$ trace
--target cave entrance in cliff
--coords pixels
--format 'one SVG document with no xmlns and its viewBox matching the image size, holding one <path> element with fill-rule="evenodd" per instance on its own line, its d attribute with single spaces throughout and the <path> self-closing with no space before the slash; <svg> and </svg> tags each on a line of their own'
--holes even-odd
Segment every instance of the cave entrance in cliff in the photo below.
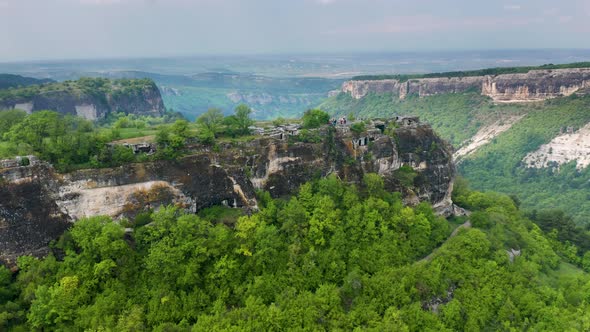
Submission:
<svg viewBox="0 0 590 332">
<path fill-rule="evenodd" d="M 353 145 L 357 147 L 364 146 L 366 146 L 367 145 L 369 140 L 368 139 L 366 136 L 355 141 Z"/>
<path fill-rule="evenodd" d="M 380 130 L 382 134 L 384 133 L 385 129 L 385 124 L 376 124 L 375 127 L 376 128 Z"/>
</svg>

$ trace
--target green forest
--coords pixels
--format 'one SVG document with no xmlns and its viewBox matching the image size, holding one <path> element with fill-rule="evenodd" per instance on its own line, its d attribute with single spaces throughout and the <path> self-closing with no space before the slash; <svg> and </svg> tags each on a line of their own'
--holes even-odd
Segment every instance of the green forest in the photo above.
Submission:
<svg viewBox="0 0 590 332">
<path fill-rule="evenodd" d="M 34 155 L 53 164 L 59 171 L 66 171 L 81 168 L 111 167 L 131 162 L 165 158 L 163 154 L 148 156 L 144 154 L 134 155 L 132 150 L 120 144 L 111 144 L 111 142 L 125 138 L 141 136 L 174 130 L 177 136 L 183 136 L 182 147 L 188 134 L 186 128 L 188 124 L 186 120 L 179 119 L 177 114 L 170 113 L 158 118 L 147 116 L 126 115 L 122 113 L 112 114 L 102 122 L 92 122 L 76 116 L 62 114 L 52 111 L 43 111 L 35 112 L 29 115 L 20 110 L 0 111 L 0 158 L 11 158 L 15 156 L 21 156 Z M 170 134 L 160 142 L 164 153 Z M 177 146 L 178 153 L 182 153 L 181 146 Z"/>
<path fill-rule="evenodd" d="M 277 331 L 290 330 L 313 331 L 467 331 L 490 330 L 582 331 L 590 329 L 590 275 L 580 268 L 590 269 L 590 254 L 580 259 L 577 247 L 546 233 L 520 212 L 514 199 L 500 194 L 473 192 L 460 182 L 455 193 L 455 202 L 474 211 L 468 223 L 465 219 L 446 220 L 436 216 L 428 204 L 423 203 L 413 208 L 403 206 L 399 193 L 386 192 L 378 175 L 368 174 L 359 186 L 346 184 L 332 176 L 301 186 L 296 195 L 287 199 L 271 199 L 267 193 L 259 193 L 260 211 L 251 215 L 237 216 L 234 211 L 217 208 L 194 215 L 187 215 L 172 207 L 143 213 L 134 220 L 117 222 L 103 216 L 80 220 L 52 246 L 52 253 L 42 260 L 25 255 L 18 260 L 19 273 L 13 275 L 5 268 L 0 268 L 0 326 L 7 331 L 53 330 L 66 331 Z"/>
<path fill-rule="evenodd" d="M 485 145 L 474 154 L 462 161 L 458 168 L 460 174 L 467 178 L 474 189 L 483 191 L 488 190 L 517 195 L 525 210 L 561 209 L 573 216 L 577 224 L 590 228 L 590 168 L 578 170 L 573 162 L 560 168 L 538 169 L 524 168 L 521 163 L 526 154 L 535 150 L 559 134 L 561 129 L 568 126 L 580 128 L 590 121 L 590 95 L 575 95 L 531 104 L 494 104 L 491 99 L 474 92 L 457 94 L 444 94 L 424 97 L 410 96 L 401 101 L 391 94 L 370 94 L 358 100 L 347 94 L 342 93 L 325 101 L 320 107 L 332 114 L 343 115 L 349 114 L 358 117 L 390 117 L 396 115 L 419 115 L 422 121 L 429 123 L 442 137 L 450 141 L 456 147 L 473 136 L 482 126 L 493 123 L 506 116 L 527 115 L 507 131 L 492 140 L 490 144 Z"/>
<path fill-rule="evenodd" d="M 69 95 L 80 96 L 84 95 L 96 97 L 100 100 L 106 101 L 106 96 L 110 95 L 114 98 L 125 96 L 141 95 L 144 90 L 156 90 L 157 88 L 153 80 L 147 79 L 126 79 L 112 80 L 101 78 L 81 78 L 75 81 L 51 82 L 39 85 L 34 85 L 13 87 L 6 89 L 0 89 L 0 103 L 7 101 L 17 101 L 29 99 L 37 95 L 51 93 L 64 93 Z"/>
<path fill-rule="evenodd" d="M 218 109 L 211 109 L 199 117 L 194 123 L 190 123 L 178 113 L 169 112 L 162 117 L 141 116 L 132 114 L 112 113 L 96 123 L 73 115 L 64 115 L 54 111 L 45 110 L 29 114 L 20 110 L 0 111 L 0 158 L 9 158 L 33 155 L 52 164 L 58 170 L 64 172 L 76 169 L 111 167 L 134 162 L 142 162 L 165 159 L 175 159 L 190 152 L 189 143 L 215 146 L 217 141 L 228 140 L 252 139 L 249 127 L 255 123 L 251 118 L 252 110 L 244 104 L 237 106 L 232 115 L 226 116 Z M 154 144 L 156 152 L 152 154 L 142 153 L 135 154 L 130 147 L 125 145 L 129 140 Z"/>
</svg>

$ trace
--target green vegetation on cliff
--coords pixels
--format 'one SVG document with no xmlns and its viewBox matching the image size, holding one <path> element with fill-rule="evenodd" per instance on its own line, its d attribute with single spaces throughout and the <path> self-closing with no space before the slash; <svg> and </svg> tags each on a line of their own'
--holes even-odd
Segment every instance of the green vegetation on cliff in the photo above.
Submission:
<svg viewBox="0 0 590 332">
<path fill-rule="evenodd" d="M 297 195 L 287 200 L 273 200 L 263 193 L 259 197 L 261 212 L 218 223 L 168 208 L 152 213 L 129 233 L 119 224 L 103 216 L 81 220 L 54 245 L 53 253 L 44 259 L 21 257 L 18 262 L 20 270 L 14 279 L 6 269 L 0 267 L 0 281 L 3 291 L 0 295 L 0 325 L 6 330 L 220 331 L 343 330 L 391 331 L 516 330 L 527 329 L 541 331 L 587 330 L 590 326 L 590 275 L 563 260 L 555 250 L 557 243 L 546 237 L 536 225 L 522 216 L 511 198 L 496 194 L 484 194 L 462 188 L 457 200 L 474 210 L 472 218 L 451 236 L 450 223 L 434 215 L 429 205 L 422 204 L 414 208 L 403 207 L 398 193 L 385 193 L 380 176 L 368 174 L 362 186 L 345 185 L 333 176 L 302 186 Z"/>
<path fill-rule="evenodd" d="M 590 122 L 590 96 L 573 96 L 545 102 L 535 110 L 530 112 L 521 120 L 513 125 L 509 130 L 495 138 L 490 144 L 485 145 L 459 165 L 459 171 L 470 181 L 471 186 L 478 189 L 500 191 L 517 195 L 527 209 L 536 209 L 559 208 L 574 216 L 577 223 L 590 226 L 590 167 L 583 169 L 576 169 L 574 162 L 557 168 L 525 168 L 521 162 L 528 153 L 536 150 L 543 144 L 547 143 L 560 133 L 560 129 L 569 126 L 579 128 Z"/>
<path fill-rule="evenodd" d="M 466 177 L 474 189 L 499 191 L 508 194 L 516 194 L 521 201 L 524 209 L 537 210 L 552 208 L 563 210 L 573 217 L 578 224 L 590 226 L 590 201 L 588 194 L 590 187 L 590 168 L 577 171 L 574 164 L 563 166 L 559 169 L 535 169 L 525 168 L 521 162 L 528 153 L 536 150 L 559 134 L 561 129 L 568 126 L 580 128 L 590 121 L 590 95 L 564 97 L 537 103 L 521 104 L 494 104 L 490 98 L 474 93 L 444 94 L 424 97 L 410 96 L 402 100 L 391 94 L 371 94 L 359 99 L 354 99 L 350 95 L 342 93 L 327 100 L 319 107 L 332 114 L 341 115 L 353 114 L 359 117 L 390 117 L 394 115 L 419 115 L 422 121 L 429 123 L 442 137 L 448 140 L 457 148 L 464 142 L 473 137 L 482 126 L 489 125 L 509 116 L 525 115 L 523 119 L 482 147 L 459 164 L 459 173 Z"/>
<path fill-rule="evenodd" d="M 404 82 L 412 79 L 454 77 L 464 77 L 485 76 L 489 75 L 493 76 L 505 74 L 514 74 L 527 73 L 532 70 L 566 69 L 577 68 L 590 68 L 590 62 L 577 62 L 579 63 L 559 64 L 547 64 L 539 66 L 507 67 L 501 67 L 467 71 L 460 71 L 436 73 L 420 74 L 407 74 L 385 75 L 365 75 L 352 77 L 352 80 L 378 80 L 395 79 Z"/>
<path fill-rule="evenodd" d="M 65 171 L 73 168 L 96 167 L 110 167 L 136 161 L 147 160 L 148 156 L 144 153 L 134 155 L 131 149 L 118 144 L 108 144 L 115 140 L 155 133 L 162 128 L 168 128 L 170 122 L 186 120 L 177 120 L 177 114 L 170 113 L 163 117 L 155 118 L 147 116 L 140 116 L 120 114 L 112 114 L 101 123 L 96 123 L 71 115 L 65 115 L 52 111 L 40 111 L 27 115 L 24 111 L 16 110 L 0 111 L 0 158 L 9 158 L 17 156 L 34 155 L 53 164 L 59 170 Z M 155 155 L 151 158 L 158 158 L 163 156 Z"/>
<path fill-rule="evenodd" d="M 224 117 L 219 110 L 213 109 L 201 117 L 197 123 L 190 123 L 177 113 L 168 113 L 162 117 L 141 116 L 133 114 L 111 113 L 104 119 L 94 122 L 70 115 L 65 115 L 52 111 L 40 111 L 27 115 L 23 110 L 0 111 L 0 158 L 9 158 L 17 156 L 35 155 L 43 160 L 50 162 L 61 172 L 79 168 L 113 167 L 127 163 L 163 159 L 175 159 L 189 152 L 187 148 L 189 141 L 213 146 L 217 137 L 231 140 L 250 136 L 250 126 L 255 123 L 250 117 L 253 111 L 245 105 L 239 105 L 235 110 L 235 114 Z M 128 144 L 146 143 L 155 145 L 153 151 L 134 152 Z"/>
<path fill-rule="evenodd" d="M 371 93 L 361 99 L 355 99 L 348 94 L 341 93 L 326 100 L 318 106 L 329 113 L 341 116 L 352 114 L 360 118 L 389 117 L 397 115 L 415 115 L 420 116 L 421 120 L 430 124 L 443 137 L 456 146 L 474 135 L 480 126 L 501 115 L 510 114 L 520 114 L 535 106 L 517 105 L 494 105 L 489 98 L 482 96 L 477 92 L 458 94 L 445 94 L 423 97 L 411 95 L 402 101 L 395 95 L 390 93 L 378 94 Z"/>
<path fill-rule="evenodd" d="M 17 87 L 0 90 L 0 104 L 7 101 L 17 100 L 18 101 L 30 99 L 37 95 L 52 93 L 63 93 L 78 97 L 85 95 L 97 97 L 104 100 L 108 94 L 115 99 L 127 96 L 137 96 L 142 94 L 146 90 L 157 90 L 155 83 L 149 79 L 126 79 L 112 80 L 101 78 L 82 78 L 75 81 L 69 81 L 48 83 L 40 85 L 32 85 L 24 87 Z"/>
</svg>

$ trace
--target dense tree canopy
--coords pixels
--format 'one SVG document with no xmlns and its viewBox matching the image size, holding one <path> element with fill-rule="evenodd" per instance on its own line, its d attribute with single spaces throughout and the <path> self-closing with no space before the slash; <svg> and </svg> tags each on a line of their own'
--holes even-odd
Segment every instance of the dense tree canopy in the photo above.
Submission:
<svg viewBox="0 0 590 332">
<path fill-rule="evenodd" d="M 29 330 L 204 331 L 357 330 L 380 331 L 522 330 L 526 329 L 544 331 L 587 330 L 590 326 L 590 276 L 563 262 L 552 248 L 552 243 L 535 224 L 524 218 L 510 197 L 462 190 L 461 202 L 474 210 L 472 229 L 466 226 L 449 238 L 450 230 L 466 220 L 447 221 L 435 215 L 429 205 L 404 208 L 399 193 L 386 193 L 380 176 L 368 175 L 361 186 L 346 185 L 333 176 L 302 186 L 297 195 L 286 200 L 272 200 L 265 192 L 259 195 L 260 212 L 221 223 L 214 221 L 222 210 L 200 216 L 184 214 L 172 206 L 151 214 L 148 227 L 137 223 L 133 232 L 126 235 L 123 226 L 102 216 L 81 220 L 54 245 L 53 253 L 43 260 L 22 256 L 18 262 L 20 270 L 14 281 L 6 269 L 0 269 L 0 308 L 2 329 Z M 507 253 L 512 249 L 520 251 L 518 257 Z"/>
</svg>

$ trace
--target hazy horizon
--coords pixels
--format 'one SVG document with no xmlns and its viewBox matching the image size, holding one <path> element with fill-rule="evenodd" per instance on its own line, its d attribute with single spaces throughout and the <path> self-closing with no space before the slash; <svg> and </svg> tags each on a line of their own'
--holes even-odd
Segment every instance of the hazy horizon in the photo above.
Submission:
<svg viewBox="0 0 590 332">
<path fill-rule="evenodd" d="M 223 55 L 263 55 L 404 52 L 435 51 L 530 49 L 590 49 L 590 41 L 586 37 L 590 29 L 590 2 L 582 0 L 563 1 L 558 4 L 548 0 L 520 0 L 485 3 L 462 0 L 421 0 L 412 2 L 393 0 L 299 0 L 286 2 L 269 0 L 242 1 L 238 0 L 48 0 L 0 0 L 0 30 L 11 32 L 0 35 L 0 62 L 45 61 L 54 60 L 183 57 Z"/>
</svg>

